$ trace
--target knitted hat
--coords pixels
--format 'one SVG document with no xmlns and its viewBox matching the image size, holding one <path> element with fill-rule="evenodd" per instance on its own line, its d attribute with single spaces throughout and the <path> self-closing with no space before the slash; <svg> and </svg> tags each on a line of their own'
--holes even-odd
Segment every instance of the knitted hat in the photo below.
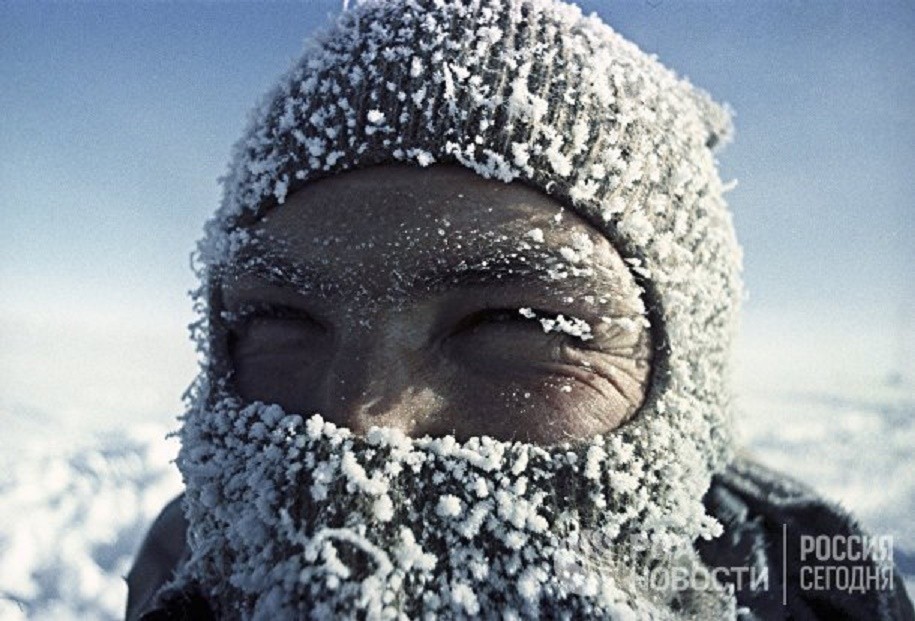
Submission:
<svg viewBox="0 0 915 621">
<path fill-rule="evenodd" d="M 728 361 L 741 292 L 739 252 L 711 149 L 730 138 L 729 113 L 593 16 L 584 17 L 577 7 L 549 0 L 398 0 L 364 2 L 340 15 L 335 26 L 311 39 L 301 59 L 283 76 L 254 112 L 224 180 L 224 199 L 197 248 L 202 278 L 201 301 L 209 300 L 211 270 L 226 262 L 249 235 L 244 227 L 269 208 L 280 208 L 288 195 L 308 182 L 343 171 L 392 161 L 413 162 L 422 167 L 437 162 L 461 163 L 484 177 L 529 184 L 568 206 L 605 234 L 631 266 L 644 291 L 656 337 L 652 389 L 632 426 L 650 426 L 656 419 L 670 422 L 706 456 L 710 471 L 721 470 L 730 455 Z M 197 338 L 207 339 L 205 320 Z"/>
<path fill-rule="evenodd" d="M 585 17 L 573 6 L 547 0 L 393 0 L 363 2 L 340 16 L 334 26 L 311 40 L 302 57 L 256 109 L 224 180 L 224 199 L 197 248 L 202 285 L 197 294 L 202 317 L 195 333 L 204 358 L 200 380 L 190 392 L 178 463 L 188 485 L 187 506 L 194 559 L 183 578 L 203 582 L 214 597 L 269 614 L 282 599 L 283 575 L 271 582 L 275 590 L 264 596 L 266 540 L 251 543 L 239 529 L 254 524 L 261 540 L 275 532 L 318 553 L 324 539 L 295 539 L 288 513 L 275 525 L 281 493 L 260 489 L 270 477 L 281 487 L 303 474 L 284 471 L 289 455 L 306 454 L 322 477 L 339 477 L 340 490 L 358 489 L 371 469 L 387 485 L 391 475 L 377 468 L 378 452 L 423 456 L 433 480 L 442 480 L 435 462 L 464 473 L 477 467 L 477 450 L 424 440 L 403 449 L 406 440 L 353 439 L 313 418 L 309 423 L 265 406 L 226 402 L 213 406 L 222 372 L 214 343 L 219 316 L 207 314 L 221 267 L 252 239 L 248 227 L 268 209 L 282 209 L 286 196 L 315 179 L 387 162 L 458 163 L 487 178 L 532 185 L 577 213 L 608 238 L 626 260 L 642 287 L 654 332 L 653 381 L 643 406 L 629 422 L 580 449 L 596 464 L 578 496 L 589 510 L 605 512 L 616 536 L 635 532 L 662 540 L 666 535 L 690 540 L 712 533 L 700 501 L 712 478 L 730 459 L 728 360 L 740 294 L 740 256 L 711 149 L 730 137 L 729 115 L 705 95 L 629 43 L 594 16 Z M 425 599 L 447 594 L 459 602 L 454 579 L 472 580 L 473 565 L 447 551 L 461 539 L 447 508 L 426 515 L 422 545 L 439 545 L 446 553 L 420 579 L 446 582 L 409 601 L 415 606 L 432 606 Z M 376 550 L 400 540 L 390 520 L 392 510 L 415 514 L 401 498 L 386 495 L 382 512 L 369 496 L 347 512 L 330 506 L 329 514 L 358 530 L 332 529 L 334 535 Z M 557 543 L 546 531 L 524 537 L 546 537 L 540 547 L 509 551 L 497 532 L 481 542 L 523 563 L 539 554 L 554 554 Z M 566 496 L 543 494 L 532 485 L 507 504 L 535 501 L 552 515 L 561 516 Z M 701 596 L 678 604 L 683 612 L 718 618 L 732 602 Z M 543 472 L 561 467 L 578 473 L 575 454 L 544 456 Z M 338 590 L 334 606 L 385 605 L 382 595 L 355 599 Z M 529 448 L 485 443 L 489 450 L 527 463 Z M 586 598 L 560 609 L 608 613 L 609 594 L 599 606 Z M 499 597 L 501 581 L 478 584 L 480 598 Z M 494 470 L 518 478 L 515 463 L 499 458 Z M 300 569 L 311 580 L 324 580 L 320 564 Z M 535 607 L 526 593 L 503 596 Z M 342 461 L 329 446 L 348 446 Z"/>
</svg>

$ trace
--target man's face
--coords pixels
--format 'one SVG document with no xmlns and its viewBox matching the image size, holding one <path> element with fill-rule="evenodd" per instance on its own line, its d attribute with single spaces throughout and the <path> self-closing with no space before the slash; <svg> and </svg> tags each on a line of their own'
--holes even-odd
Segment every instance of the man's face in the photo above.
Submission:
<svg viewBox="0 0 915 621">
<path fill-rule="evenodd" d="M 326 419 L 361 434 L 373 425 L 398 428 L 410 436 L 454 434 L 460 441 L 474 435 L 547 444 L 586 437 L 616 428 L 642 404 L 650 372 L 651 344 L 638 287 L 622 258 L 601 234 L 557 202 L 521 184 L 487 180 L 462 167 L 440 165 L 424 169 L 396 164 L 343 173 L 305 186 L 253 227 L 254 241 L 239 253 L 220 281 L 235 388 L 244 400 L 279 404 L 286 412 L 321 413 Z"/>
</svg>

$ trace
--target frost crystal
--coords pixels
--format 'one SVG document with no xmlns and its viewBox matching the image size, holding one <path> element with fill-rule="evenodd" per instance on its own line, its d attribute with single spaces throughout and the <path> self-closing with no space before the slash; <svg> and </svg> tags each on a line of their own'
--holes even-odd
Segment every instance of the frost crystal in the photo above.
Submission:
<svg viewBox="0 0 915 621">
<path fill-rule="evenodd" d="M 453 495 L 449 494 L 441 497 L 438 502 L 437 511 L 440 516 L 447 517 L 455 517 L 461 513 L 461 503 L 460 499 Z"/>
<path fill-rule="evenodd" d="M 591 340 L 593 337 L 591 327 L 586 321 L 576 318 L 566 318 L 564 315 L 560 314 L 551 318 L 540 318 L 539 320 L 545 333 L 555 332 L 568 334 L 584 341 Z M 531 319 L 537 318 L 537 314 L 531 308 L 525 307 L 519 309 L 519 314 L 526 318 Z"/>
<path fill-rule="evenodd" d="M 583 320 L 575 318 L 567 318 L 560 314 L 553 319 L 545 318 L 540 319 L 541 324 L 545 332 L 557 332 L 564 333 L 578 338 L 581 340 L 586 341 L 593 338 L 590 325 Z"/>
<path fill-rule="evenodd" d="M 466 618 L 511 607 L 523 617 L 540 616 L 543 606 L 575 616 L 631 608 L 649 616 L 666 617 L 656 605 L 663 592 L 649 593 L 628 575 L 670 560 L 627 547 L 631 534 L 641 533 L 650 521 L 653 535 L 686 545 L 696 537 L 713 535 L 717 525 L 705 518 L 701 503 L 681 490 L 701 482 L 702 472 L 679 463 L 675 450 L 666 451 L 648 463 L 614 435 L 551 448 L 475 437 L 462 444 L 451 437 L 410 439 L 394 429 L 374 428 L 362 439 L 315 416 L 307 419 L 258 402 L 244 407 L 228 396 L 189 414 L 183 430 L 179 466 L 187 480 L 187 499 L 194 554 L 182 574 L 199 580 L 218 607 L 221 618 L 300 618 L 326 615 L 389 618 L 433 616 Z M 584 598 L 575 583 L 556 579 L 551 567 L 564 553 L 578 559 L 583 551 L 568 546 L 598 528 L 613 542 L 600 566 L 579 568 L 582 576 L 601 586 Z M 296 491 L 313 487 L 318 478 L 329 492 L 321 499 L 301 503 Z M 309 467 L 290 469 L 292 453 L 300 454 Z M 679 592 L 678 597 L 704 597 L 699 593 Z M 313 602 L 332 607 L 323 613 Z"/>
</svg>

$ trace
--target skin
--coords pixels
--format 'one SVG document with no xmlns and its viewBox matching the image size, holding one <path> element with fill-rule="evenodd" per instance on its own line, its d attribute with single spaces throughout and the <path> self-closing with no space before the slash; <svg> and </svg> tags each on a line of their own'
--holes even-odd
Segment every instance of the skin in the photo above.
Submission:
<svg viewBox="0 0 915 621">
<path fill-rule="evenodd" d="M 651 344 L 648 329 L 639 321 L 643 310 L 638 286 L 619 254 L 597 230 L 541 192 L 520 184 L 487 180 L 460 166 L 438 165 L 427 168 L 390 164 L 340 174 L 308 184 L 252 226 L 253 240 L 223 273 L 221 287 L 235 387 L 244 400 L 277 403 L 289 412 L 321 413 L 326 419 L 362 434 L 374 425 L 396 427 L 413 437 L 453 434 L 460 440 L 479 435 L 550 445 L 612 430 L 633 415 L 644 399 L 650 375 Z M 593 337 L 587 340 L 562 332 L 545 332 L 540 320 L 559 316 L 587 321 Z M 593 251 L 570 262 L 568 253 L 584 236 L 593 243 Z M 522 316 L 520 308 L 530 308 L 535 318 Z"/>
</svg>

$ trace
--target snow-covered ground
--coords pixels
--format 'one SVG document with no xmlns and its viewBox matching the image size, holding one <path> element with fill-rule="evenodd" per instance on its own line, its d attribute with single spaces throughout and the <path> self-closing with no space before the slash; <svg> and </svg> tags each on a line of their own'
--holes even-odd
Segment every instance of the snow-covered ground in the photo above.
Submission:
<svg viewBox="0 0 915 621">
<path fill-rule="evenodd" d="M 176 450 L 173 442 L 166 441 L 162 427 L 149 426 L 138 429 L 113 431 L 69 443 L 67 438 L 39 439 L 19 452 L 16 459 L 4 459 L 0 466 L 0 614 L 2 621 L 17 619 L 122 619 L 127 590 L 123 578 L 149 524 L 180 488 L 180 477 L 170 463 Z"/>
<path fill-rule="evenodd" d="M 177 396 L 193 370 L 193 360 L 170 355 L 125 357 L 117 352 L 142 350 L 182 339 L 181 334 L 133 335 L 125 333 L 100 341 L 87 332 L 81 336 L 96 347 L 88 355 L 47 359 L 57 373 L 57 390 L 42 394 L 38 385 L 27 385 L 28 368 L 61 339 L 45 327 L 30 337 L 27 330 L 11 330 L 6 322 L 5 345 L 22 345 L 0 351 L 0 374 L 5 377 L 0 396 L 0 564 L 0 621 L 27 619 L 121 619 L 126 599 L 125 575 L 146 528 L 164 504 L 180 490 L 180 479 L 170 462 L 177 450 L 176 442 L 165 435 L 176 426 Z M 747 449 L 764 461 L 805 481 L 852 510 L 873 533 L 894 537 L 896 565 L 906 574 L 910 594 L 915 586 L 915 509 L 915 389 L 908 369 L 894 368 L 895 343 L 851 330 L 840 340 L 833 333 L 813 333 L 801 324 L 750 317 L 740 351 L 738 427 Z M 138 390 L 143 386 L 173 390 L 173 412 L 149 416 L 158 403 Z M 59 389 L 62 383 L 73 396 L 67 409 L 52 413 L 52 404 L 65 402 Z M 121 387 L 108 395 L 94 389 L 111 382 Z M 124 417 L 117 417 L 117 403 L 123 403 Z M 84 414 L 93 407 L 101 413 L 95 417 Z M 27 370 L 13 376 L 13 368 Z"/>
</svg>

